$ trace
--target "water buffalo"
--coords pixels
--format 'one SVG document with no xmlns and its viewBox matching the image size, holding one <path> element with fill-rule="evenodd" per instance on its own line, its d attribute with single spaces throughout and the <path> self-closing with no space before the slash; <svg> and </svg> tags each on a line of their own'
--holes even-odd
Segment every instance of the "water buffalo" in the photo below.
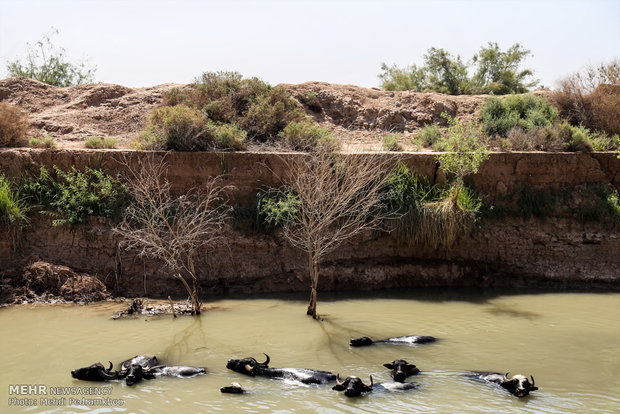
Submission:
<svg viewBox="0 0 620 414">
<path fill-rule="evenodd" d="M 160 364 L 156 356 L 149 357 L 141 355 L 137 355 L 121 363 L 121 371 L 127 370 L 132 365 L 139 365 L 145 369 L 149 369 Z"/>
<path fill-rule="evenodd" d="M 370 385 L 365 384 L 359 377 L 351 376 L 347 377 L 343 382 L 337 375 L 337 384 L 331 388 L 337 391 L 344 391 L 345 396 L 350 397 L 356 397 L 361 395 L 362 393 L 374 391 L 384 391 L 393 392 L 404 391 L 418 388 L 418 383 L 401 383 L 397 382 L 389 383 L 382 383 L 374 384 L 373 381 L 372 376 L 370 376 Z"/>
<path fill-rule="evenodd" d="M 477 381 L 489 383 L 497 384 L 508 391 L 512 394 L 518 397 L 525 397 L 532 391 L 538 390 L 538 387 L 535 386 L 535 382 L 533 376 L 531 376 L 531 384 L 528 378 L 523 375 L 518 374 L 508 378 L 509 373 L 503 374 L 492 372 L 472 372 L 465 375 Z"/>
<path fill-rule="evenodd" d="M 240 359 L 232 359 L 227 362 L 227 368 L 239 373 L 251 376 L 262 376 L 270 378 L 277 378 L 293 380 L 306 384 L 320 384 L 335 380 L 337 376 L 330 372 L 319 370 L 300 368 L 270 368 L 268 365 L 270 361 L 270 357 L 265 353 L 266 358 L 265 362 L 260 363 L 251 357 Z"/>
<path fill-rule="evenodd" d="M 232 385 L 221 387 L 220 390 L 223 393 L 227 393 L 240 394 L 245 393 L 245 391 L 239 383 L 235 382 L 234 382 L 230 384 Z"/>
<path fill-rule="evenodd" d="M 133 385 L 139 382 L 143 379 L 154 379 L 155 375 L 150 369 L 146 368 L 139 364 L 133 364 L 128 366 L 125 370 L 121 371 L 119 378 L 125 379 L 125 384 L 129 386 Z"/>
<path fill-rule="evenodd" d="M 182 378 L 192 377 L 198 375 L 206 374 L 206 368 L 202 367 L 184 366 L 168 366 L 160 364 L 156 356 L 150 357 L 142 356 L 138 355 L 121 363 L 121 371 L 118 378 L 125 379 L 127 385 L 133 385 L 143 379 L 153 379 L 162 376 L 172 376 Z"/>
<path fill-rule="evenodd" d="M 110 366 L 107 369 L 99 362 L 87 367 L 80 368 L 71 371 L 71 376 L 76 379 L 90 381 L 106 381 L 111 380 L 118 379 L 119 375 L 118 371 L 111 372 L 113 366 L 112 362 L 109 362 Z"/>
<path fill-rule="evenodd" d="M 401 383 L 404 382 L 407 377 L 418 374 L 420 371 L 415 365 L 411 364 L 404 360 L 398 359 L 400 360 L 395 360 L 390 363 L 382 364 L 387 368 L 391 370 L 390 374 L 392 378 L 396 381 Z"/>
<path fill-rule="evenodd" d="M 409 335 L 407 336 L 394 337 L 375 341 L 368 337 L 352 338 L 350 341 L 350 346 L 355 347 L 367 346 L 380 343 L 399 345 L 408 345 L 413 346 L 419 344 L 423 344 L 435 342 L 437 338 L 430 336 Z"/>
</svg>

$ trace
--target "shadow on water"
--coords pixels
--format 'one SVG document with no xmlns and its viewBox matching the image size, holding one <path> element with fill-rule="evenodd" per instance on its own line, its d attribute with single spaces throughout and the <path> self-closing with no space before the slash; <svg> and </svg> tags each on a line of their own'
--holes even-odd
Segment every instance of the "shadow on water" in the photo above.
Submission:
<svg viewBox="0 0 620 414">
<path fill-rule="evenodd" d="M 529 320 L 533 320 L 542 317 L 541 314 L 524 310 L 520 310 L 512 308 L 500 307 L 496 305 L 492 307 L 483 309 L 483 311 L 491 314 L 495 316 L 505 316 L 517 318 L 524 318 Z"/>
<path fill-rule="evenodd" d="M 511 288 L 490 288 L 468 287 L 455 288 L 437 287 L 428 287 L 426 288 L 412 288 L 382 289 L 370 291 L 339 291 L 319 292 L 319 302 L 332 302 L 344 300 L 381 300 L 385 299 L 410 300 L 439 303 L 444 302 L 464 302 L 476 304 L 490 304 L 491 301 L 500 297 L 526 295 L 569 293 L 594 293 L 605 294 L 618 292 L 609 290 L 557 289 Z M 217 296 L 210 296 L 205 301 L 215 301 L 223 299 L 252 300 L 273 299 L 285 301 L 308 301 L 308 292 L 278 292 L 276 293 L 244 294 L 232 294 Z M 535 313 L 495 307 L 487 311 L 493 314 L 520 317 L 537 317 Z"/>
</svg>

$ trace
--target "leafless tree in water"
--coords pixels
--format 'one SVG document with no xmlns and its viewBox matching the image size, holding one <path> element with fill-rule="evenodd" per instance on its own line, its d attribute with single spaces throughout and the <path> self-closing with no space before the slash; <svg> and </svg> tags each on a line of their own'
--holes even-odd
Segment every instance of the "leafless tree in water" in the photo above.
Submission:
<svg viewBox="0 0 620 414">
<path fill-rule="evenodd" d="M 346 240 L 372 230 L 381 229 L 388 218 L 393 218 L 394 214 L 386 209 L 383 202 L 383 192 L 391 169 L 388 158 L 377 154 L 334 154 L 327 151 L 318 151 L 313 153 L 300 155 L 284 160 L 288 171 L 288 176 L 283 178 L 285 184 L 282 190 L 297 197 L 298 203 L 296 216 L 285 223 L 283 233 L 286 240 L 293 246 L 305 252 L 307 256 L 311 286 L 311 294 L 307 313 L 317 320 L 317 290 L 320 274 L 320 264 L 325 255 L 335 250 Z"/>
<path fill-rule="evenodd" d="M 201 305 L 198 295 L 195 262 L 197 257 L 211 249 L 223 238 L 223 233 L 233 208 L 227 202 L 227 196 L 234 187 L 221 185 L 221 177 L 209 177 L 200 188 L 194 188 L 179 196 L 172 195 L 170 183 L 167 178 L 168 168 L 165 157 L 157 162 L 153 156 L 138 160 L 138 165 L 125 161 L 132 200 L 115 231 L 122 239 L 120 244 L 122 248 L 135 251 L 141 256 L 162 261 L 171 272 L 173 276 L 181 282 L 189 295 L 192 306 L 192 315 L 200 314 Z"/>
</svg>

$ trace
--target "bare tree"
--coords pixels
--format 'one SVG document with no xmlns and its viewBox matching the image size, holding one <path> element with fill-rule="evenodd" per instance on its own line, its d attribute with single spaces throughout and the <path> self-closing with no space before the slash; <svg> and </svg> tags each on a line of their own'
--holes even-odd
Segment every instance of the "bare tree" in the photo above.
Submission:
<svg viewBox="0 0 620 414">
<path fill-rule="evenodd" d="M 139 161 L 138 166 L 125 162 L 129 175 L 129 186 L 132 200 L 115 232 L 122 236 L 121 248 L 137 251 L 139 256 L 160 260 L 172 271 L 173 276 L 181 282 L 189 295 L 192 306 L 192 314 L 200 314 L 201 304 L 198 297 L 195 260 L 198 255 L 207 251 L 222 239 L 227 220 L 233 208 L 226 203 L 226 196 L 233 186 L 220 186 L 221 177 L 210 177 L 201 188 L 192 189 L 180 196 L 172 196 L 170 183 L 167 178 L 168 166 L 163 158 L 158 162 L 151 157 Z M 188 282 L 189 277 L 192 287 Z"/>
<path fill-rule="evenodd" d="M 383 201 L 383 191 L 387 182 L 389 157 L 367 154 L 336 155 L 327 151 L 320 151 L 302 155 L 283 161 L 287 164 L 288 176 L 284 178 L 285 185 L 283 189 L 287 194 L 295 194 L 297 206 L 296 213 L 285 222 L 283 235 L 289 243 L 307 253 L 311 290 L 311 294 L 307 313 L 317 320 L 317 290 L 320 274 L 320 264 L 325 255 L 333 251 L 346 240 L 365 232 L 382 228 L 382 224 L 394 215 L 385 208 Z"/>
</svg>

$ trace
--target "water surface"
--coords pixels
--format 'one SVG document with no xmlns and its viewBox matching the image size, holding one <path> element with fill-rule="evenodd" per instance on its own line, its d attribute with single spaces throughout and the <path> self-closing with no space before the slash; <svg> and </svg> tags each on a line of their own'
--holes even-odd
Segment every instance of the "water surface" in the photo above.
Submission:
<svg viewBox="0 0 620 414">
<path fill-rule="evenodd" d="M 0 412 L 96 412 L 167 413 L 171 412 L 228 413 L 365 413 L 528 412 L 535 413 L 620 412 L 620 293 L 570 293 L 524 294 L 515 292 L 492 295 L 465 291 L 401 291 L 383 292 L 374 297 L 320 296 L 318 312 L 326 319 L 319 323 L 305 315 L 306 300 L 274 298 L 260 299 L 229 299 L 206 302 L 211 309 L 197 318 L 146 317 L 113 321 L 110 316 L 124 305 L 111 303 L 90 305 L 22 306 L 0 309 L 2 332 L 0 359 Z M 253 356 L 262 361 L 264 352 L 270 354 L 272 367 L 300 367 L 330 370 L 343 376 L 354 375 L 380 382 L 389 380 L 388 371 L 381 364 L 400 358 L 418 366 L 423 373 L 409 379 L 420 383 L 420 389 L 401 393 L 372 393 L 352 400 L 326 386 L 308 386 L 283 381 L 248 377 L 225 369 L 227 359 Z M 91 383 L 71 379 L 70 370 L 100 361 L 117 363 L 137 354 L 157 355 L 164 363 L 207 366 L 208 375 L 189 379 L 163 378 L 142 382 L 132 387 L 119 382 Z M 11 384 L 42 384 L 48 387 L 110 386 L 108 398 L 123 401 L 121 407 L 72 405 L 42 406 L 39 399 L 51 395 L 9 395 Z M 533 375 L 540 390 L 520 400 L 500 389 L 463 378 L 462 373 L 469 370 L 485 370 Z M 415 347 L 379 345 L 363 348 L 349 348 L 348 342 L 351 337 L 368 336 L 377 339 L 408 334 L 432 335 L 440 339 L 437 343 Z M 219 387 L 239 381 L 250 393 L 242 395 L 220 394 Z M 10 397 L 35 399 L 36 405 L 17 407 L 9 404 Z"/>
</svg>

